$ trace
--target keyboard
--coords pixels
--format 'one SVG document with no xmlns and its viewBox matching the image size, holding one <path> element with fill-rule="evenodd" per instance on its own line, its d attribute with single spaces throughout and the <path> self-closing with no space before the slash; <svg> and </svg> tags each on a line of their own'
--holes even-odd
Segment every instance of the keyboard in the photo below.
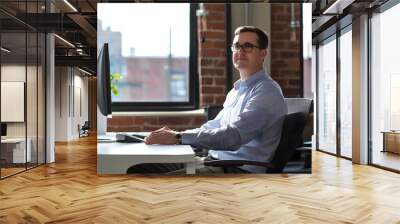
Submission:
<svg viewBox="0 0 400 224">
<path fill-rule="evenodd" d="M 139 134 L 130 134 L 133 136 L 143 139 L 146 137 L 147 137 L 147 135 Z"/>
</svg>

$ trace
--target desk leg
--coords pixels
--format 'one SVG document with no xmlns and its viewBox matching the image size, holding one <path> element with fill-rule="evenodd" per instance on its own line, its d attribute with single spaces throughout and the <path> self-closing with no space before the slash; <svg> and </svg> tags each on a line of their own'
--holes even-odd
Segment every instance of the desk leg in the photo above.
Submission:
<svg viewBox="0 0 400 224">
<path fill-rule="evenodd" d="M 194 162 L 192 163 L 185 163 L 186 170 L 186 174 L 195 174 L 196 172 L 196 163 Z"/>
</svg>

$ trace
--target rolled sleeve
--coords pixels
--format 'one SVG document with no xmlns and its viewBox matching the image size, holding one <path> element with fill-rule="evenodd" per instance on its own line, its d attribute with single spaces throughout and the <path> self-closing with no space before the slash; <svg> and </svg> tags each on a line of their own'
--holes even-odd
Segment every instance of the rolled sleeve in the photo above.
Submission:
<svg viewBox="0 0 400 224">
<path fill-rule="evenodd" d="M 232 127 L 231 125 L 227 125 L 227 126 L 215 129 L 202 129 L 195 132 L 186 132 L 186 131 L 182 133 L 182 144 L 188 144 L 197 147 L 212 149 L 227 150 L 234 150 L 239 148 L 241 144 L 240 135 L 236 128 Z"/>
</svg>

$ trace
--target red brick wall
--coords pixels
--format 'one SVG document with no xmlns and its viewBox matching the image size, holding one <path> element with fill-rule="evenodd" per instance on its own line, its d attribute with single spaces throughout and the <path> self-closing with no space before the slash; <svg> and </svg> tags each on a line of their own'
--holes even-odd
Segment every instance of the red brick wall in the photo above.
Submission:
<svg viewBox="0 0 400 224">
<path fill-rule="evenodd" d="M 182 131 L 188 129 L 196 128 L 202 125 L 206 121 L 206 117 L 203 115 L 194 115 L 190 116 L 136 116 L 115 116 L 111 119 L 108 119 L 108 126 L 107 131 L 152 131 L 161 127 L 166 126 L 176 130 Z"/>
<path fill-rule="evenodd" d="M 225 99 L 226 71 L 225 72 L 226 61 L 225 24 L 224 20 L 225 16 L 225 8 L 224 4 L 204 4 L 205 8 L 208 12 L 208 14 L 205 19 L 198 19 L 199 37 L 199 59 L 200 97 L 200 107 L 203 107 L 207 105 L 218 105 L 223 103 Z"/>
<path fill-rule="evenodd" d="M 302 93 L 301 82 L 301 71 L 299 55 L 300 49 L 300 28 L 296 28 L 296 41 L 290 41 L 290 30 L 289 26 L 291 19 L 291 8 L 290 4 L 271 4 L 271 31 L 270 35 L 271 43 L 270 50 L 271 48 L 271 74 L 274 80 L 276 80 L 280 85 L 283 91 L 285 97 L 301 97 Z M 299 4 L 295 4 L 295 16 L 296 20 L 300 21 L 300 8 Z"/>
</svg>

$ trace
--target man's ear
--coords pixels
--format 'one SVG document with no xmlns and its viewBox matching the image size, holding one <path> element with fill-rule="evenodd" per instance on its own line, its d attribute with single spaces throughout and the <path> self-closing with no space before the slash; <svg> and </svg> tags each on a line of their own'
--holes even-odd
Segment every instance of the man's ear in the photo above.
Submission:
<svg viewBox="0 0 400 224">
<path fill-rule="evenodd" d="M 262 50 L 261 49 L 261 53 L 264 58 L 267 56 L 267 48 Z"/>
</svg>

